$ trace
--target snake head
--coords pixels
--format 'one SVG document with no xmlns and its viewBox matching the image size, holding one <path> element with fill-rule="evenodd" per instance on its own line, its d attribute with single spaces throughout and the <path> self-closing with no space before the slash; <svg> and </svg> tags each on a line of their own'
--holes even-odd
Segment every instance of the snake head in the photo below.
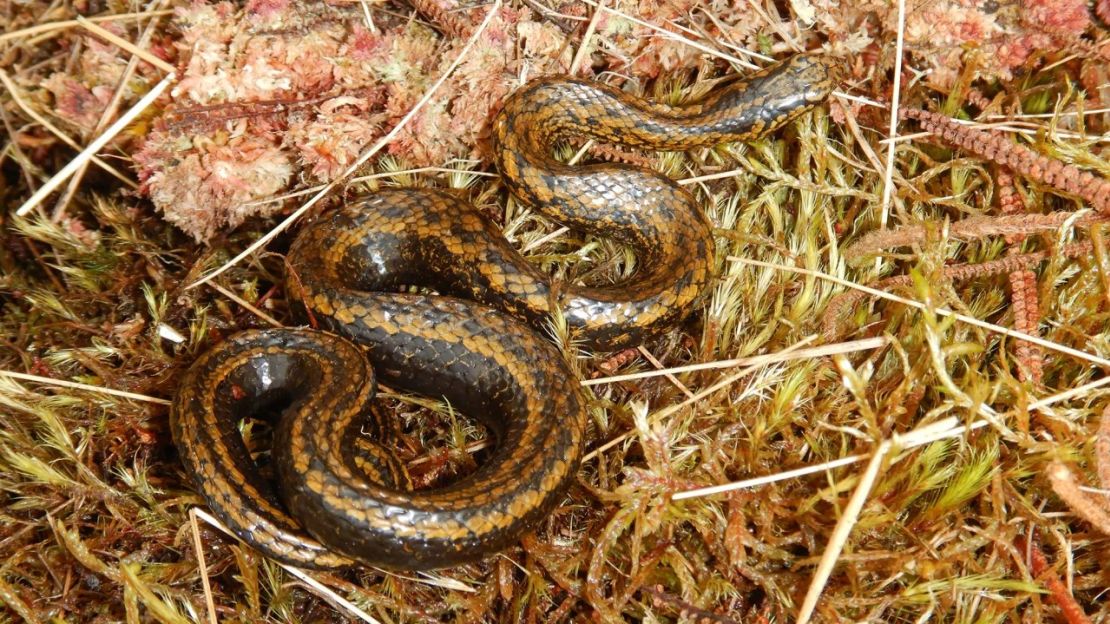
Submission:
<svg viewBox="0 0 1110 624">
<path fill-rule="evenodd" d="M 773 92 L 793 94 L 795 99 L 806 102 L 806 108 L 822 103 L 832 92 L 840 74 L 839 60 L 829 55 L 820 53 L 809 53 L 794 56 L 761 72 L 756 76 L 782 83 Z"/>
</svg>

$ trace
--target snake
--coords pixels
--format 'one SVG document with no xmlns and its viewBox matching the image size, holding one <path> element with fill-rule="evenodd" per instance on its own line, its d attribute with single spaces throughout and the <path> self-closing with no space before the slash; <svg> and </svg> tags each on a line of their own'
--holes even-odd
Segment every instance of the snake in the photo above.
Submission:
<svg viewBox="0 0 1110 624">
<path fill-rule="evenodd" d="M 554 158 L 554 146 L 574 140 L 594 140 L 644 150 L 681 151 L 762 137 L 822 102 L 831 93 L 834 67 L 827 55 L 801 54 L 753 75 L 733 80 L 696 103 L 672 106 L 653 102 L 599 82 L 565 76 L 537 78 L 510 94 L 492 120 L 492 155 L 507 190 L 518 202 L 565 226 L 629 246 L 636 253 L 636 272 L 620 283 L 588 286 L 555 279 L 532 264 L 507 241 L 498 225 L 457 194 L 433 188 L 388 188 L 355 198 L 302 229 L 286 256 L 286 292 L 299 319 L 312 327 L 239 331 L 199 356 L 183 375 L 170 411 L 171 432 L 183 466 L 214 515 L 237 536 L 271 559 L 304 568 L 329 570 L 361 565 L 396 570 L 427 570 L 476 561 L 516 544 L 560 503 L 582 462 L 589 418 L 587 401 L 563 351 L 541 333 L 547 322 L 560 316 L 581 347 L 599 352 L 628 348 L 671 330 L 691 313 L 712 285 L 715 249 L 712 225 L 691 194 L 669 178 L 646 168 L 612 161 L 573 167 Z M 379 383 L 405 392 L 445 399 L 452 409 L 483 422 L 496 444 L 478 470 L 445 486 L 414 491 L 404 463 L 393 450 L 398 430 L 374 398 Z M 238 428 L 245 418 L 276 418 L 270 454 L 274 478 L 263 477 Z"/>
</svg>

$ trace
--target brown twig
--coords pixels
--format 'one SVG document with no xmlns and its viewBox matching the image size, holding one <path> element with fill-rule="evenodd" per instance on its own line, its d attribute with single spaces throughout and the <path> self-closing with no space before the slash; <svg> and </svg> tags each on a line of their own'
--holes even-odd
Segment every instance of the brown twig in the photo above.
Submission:
<svg viewBox="0 0 1110 624">
<path fill-rule="evenodd" d="M 1033 335 L 1039 335 L 1040 304 L 1036 274 L 1027 269 L 1010 272 L 1009 278 L 1015 329 Z M 1039 384 L 1043 378 L 1044 358 L 1043 349 L 1025 341 L 1017 341 L 1015 345 L 1017 359 L 1019 364 L 1018 373 L 1020 380 Z M 1013 215 L 1025 213 L 1025 206 L 1014 185 L 1014 179 L 1010 172 L 1000 168 L 996 176 L 1000 210 L 1003 215 Z M 1006 241 L 1010 246 L 1008 254 L 1013 256 L 1020 254 L 1020 244 L 1026 237 L 1025 232 L 1006 235 Z"/>
<path fill-rule="evenodd" d="M 681 617 L 688 618 L 697 624 L 739 624 L 736 620 L 721 614 L 703 609 L 689 603 L 676 596 L 664 591 L 660 584 L 653 587 L 648 586 L 642 589 L 652 596 L 652 603 L 654 607 L 661 608 L 668 606 L 679 611 Z"/>
<path fill-rule="evenodd" d="M 1009 273 L 1014 321 L 1014 329 L 1032 335 L 1039 335 L 1038 327 L 1040 318 L 1038 291 L 1036 274 L 1030 270 L 1020 270 Z M 1016 354 L 1019 364 L 1019 378 L 1037 383 L 1043 378 L 1043 352 L 1039 347 L 1025 341 L 1015 341 Z"/>
<path fill-rule="evenodd" d="M 948 238 L 956 240 L 973 240 L 995 235 L 1018 237 L 1040 232 L 1050 232 L 1059 228 L 1069 220 L 1074 218 L 1076 225 L 1085 226 L 1110 220 L 1110 216 L 1091 214 L 1078 217 L 1073 212 L 1061 211 L 1044 214 L 1023 214 L 996 216 L 974 216 L 952 223 L 948 227 Z M 855 243 L 843 251 L 845 257 L 851 259 L 869 255 L 888 249 L 922 243 L 927 240 L 928 232 L 925 225 L 910 225 L 890 230 L 875 230 L 864 235 Z"/>
<path fill-rule="evenodd" d="M 593 155 L 608 161 L 622 162 L 636 165 L 647 168 L 653 167 L 653 162 L 651 158 L 615 147 L 615 146 L 604 144 L 596 144 L 589 147 L 589 152 Z"/>
<path fill-rule="evenodd" d="M 942 272 L 945 278 L 955 281 L 960 281 L 977 277 L 1032 269 L 1050 257 L 1050 253 L 1042 251 L 1008 256 L 1001 259 L 979 263 L 962 264 L 945 267 Z M 822 320 L 824 336 L 828 339 L 834 339 L 839 333 L 839 325 L 847 310 L 869 295 L 865 292 L 853 290 L 843 293 L 832 299 L 827 307 Z M 1067 258 L 1074 258 L 1090 254 L 1093 248 L 1089 241 L 1065 246 L 1055 254 Z M 911 284 L 910 275 L 900 275 L 881 280 L 871 285 L 872 288 L 884 290 Z"/>
<path fill-rule="evenodd" d="M 411 4 L 418 12 L 443 29 L 444 33 L 456 38 L 463 39 L 469 38 L 473 34 L 475 27 L 474 21 L 465 13 L 459 11 L 457 6 L 445 0 L 411 0 Z"/>
<path fill-rule="evenodd" d="M 172 131 L 185 130 L 194 131 L 205 128 L 215 128 L 229 121 L 247 118 L 257 118 L 285 114 L 341 97 L 364 97 L 369 99 L 372 105 L 379 104 L 385 90 L 365 88 L 351 91 L 325 94 L 313 97 L 299 98 L 286 98 L 245 102 L 231 102 L 170 110 L 166 111 L 165 128 Z"/>
<path fill-rule="evenodd" d="M 1073 472 L 1061 462 L 1055 461 L 1048 466 L 1047 475 L 1054 491 L 1076 514 L 1091 524 L 1102 533 L 1110 535 L 1110 511 L 1102 500 L 1098 500 L 1081 490 Z"/>
<path fill-rule="evenodd" d="M 942 114 L 916 109 L 900 109 L 900 117 L 918 121 L 922 128 L 941 137 L 946 141 L 986 159 L 1004 166 L 1021 175 L 1087 201 L 1091 206 L 1103 213 L 1110 213 L 1110 182 L 1072 165 L 1044 156 L 1013 142 L 1003 134 L 965 126 Z"/>
<path fill-rule="evenodd" d="M 1030 570 L 1035 578 L 1043 582 L 1048 590 L 1051 600 L 1060 608 L 1064 621 L 1068 624 L 1092 624 L 1089 619 L 1066 586 L 1060 579 L 1048 563 L 1043 553 L 1036 545 L 1019 536 L 1015 541 L 1015 546 L 1022 552 L 1030 552 L 1029 560 Z"/>
</svg>

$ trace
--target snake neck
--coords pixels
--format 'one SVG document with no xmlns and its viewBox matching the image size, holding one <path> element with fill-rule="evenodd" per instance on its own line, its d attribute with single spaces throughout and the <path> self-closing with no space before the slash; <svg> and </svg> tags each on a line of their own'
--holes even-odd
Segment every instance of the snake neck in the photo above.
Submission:
<svg viewBox="0 0 1110 624">
<path fill-rule="evenodd" d="M 497 158 L 502 161 L 509 152 L 523 152 L 537 156 L 549 154 L 553 143 L 573 138 L 582 138 L 617 144 L 632 148 L 660 151 L 680 151 L 727 142 L 750 140 L 774 131 L 825 99 L 832 90 L 834 67 L 829 57 L 800 55 L 748 77 L 732 82 L 700 102 L 675 106 L 652 102 L 623 92 L 609 85 L 568 77 L 552 77 L 534 81 L 512 95 L 495 118 L 494 129 Z"/>
</svg>

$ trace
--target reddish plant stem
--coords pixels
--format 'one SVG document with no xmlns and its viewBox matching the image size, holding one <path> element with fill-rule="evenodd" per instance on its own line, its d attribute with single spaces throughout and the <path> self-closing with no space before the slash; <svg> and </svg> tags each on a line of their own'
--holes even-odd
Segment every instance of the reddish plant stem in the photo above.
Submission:
<svg viewBox="0 0 1110 624">
<path fill-rule="evenodd" d="M 1066 586 L 1060 579 L 1048 563 L 1042 551 L 1033 543 L 1029 542 L 1023 537 L 1019 536 L 1014 542 L 1020 552 L 1030 552 L 1030 570 L 1035 578 L 1044 584 L 1049 593 L 1050 599 L 1060 608 L 1063 621 L 1069 624 L 1091 624 L 1091 620 L 1087 616 Z"/>
</svg>

